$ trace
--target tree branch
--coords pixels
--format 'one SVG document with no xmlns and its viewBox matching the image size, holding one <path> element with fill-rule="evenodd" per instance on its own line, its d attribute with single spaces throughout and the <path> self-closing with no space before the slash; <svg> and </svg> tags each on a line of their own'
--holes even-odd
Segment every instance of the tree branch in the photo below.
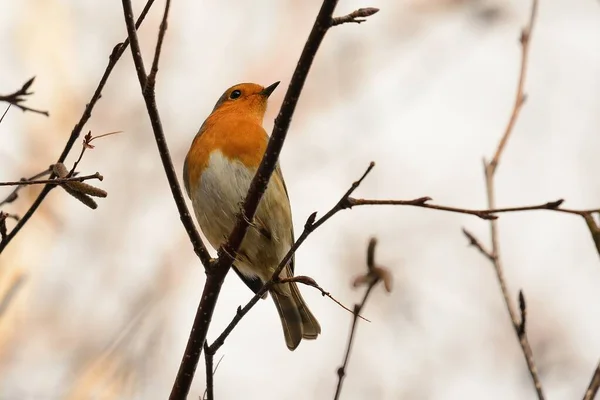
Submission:
<svg viewBox="0 0 600 400">
<path fill-rule="evenodd" d="M 280 273 L 287 264 L 298 249 L 312 232 L 322 225 L 338 212 L 348 208 L 348 198 L 358 187 L 374 167 L 375 165 L 372 161 L 367 169 L 359 179 L 353 183 L 332 209 L 331 209 L 322 217 L 316 220 L 316 212 L 312 213 L 307 220 L 302 233 L 295 242 L 286 255 L 282 260 L 272 276 L 270 281 L 265 284 L 252 298 L 243 308 L 238 308 L 236 315 L 225 329 L 209 347 L 214 354 L 222 346 L 229 335 L 241 320 L 267 291 L 270 287 L 275 282 L 274 278 L 278 278 Z"/>
<path fill-rule="evenodd" d="M 83 176 L 79 176 L 66 178 L 57 178 L 41 180 L 25 180 L 4 182 L 0 182 L 0 186 L 21 186 L 41 184 L 59 185 L 68 182 L 82 182 L 88 180 L 97 179 L 101 181 L 105 178 L 98 172 L 95 173 L 95 174 Z"/>
<path fill-rule="evenodd" d="M 171 159 L 160 116 L 157 108 L 155 96 L 155 80 L 149 81 L 146 73 L 134 22 L 131 0 L 123 0 L 124 15 L 131 46 L 131 50 L 139 82 L 159 153 L 172 194 L 180 215 L 180 218 L 193 246 L 195 252 L 206 268 L 211 262 L 211 258 L 195 226 L 188 209 Z M 159 37 L 164 37 L 167 24 L 163 21 L 167 18 L 171 0 L 167 0 L 159 33 Z M 159 39 L 155 53 L 160 51 L 163 39 Z"/>
<path fill-rule="evenodd" d="M 544 400 L 544 394 L 533 357 L 532 350 L 525 331 L 525 305 L 524 296 L 520 295 L 521 303 L 521 319 L 511 300 L 504 275 L 504 270 L 501 262 L 498 235 L 497 220 L 490 220 L 490 231 L 492 246 L 491 252 L 486 251 L 473 236 L 464 230 L 472 245 L 476 247 L 492 262 L 507 310 L 520 345 L 539 400 Z M 489 209 L 495 209 L 495 199 L 494 176 L 500 161 L 501 156 L 515 125 L 525 99 L 524 90 L 529 45 L 538 5 L 537 0 L 533 0 L 529 21 L 527 26 L 521 32 L 521 65 L 516 97 L 510 118 L 491 162 L 484 164 L 486 188 Z M 551 205 L 561 204 L 560 200 Z"/>
<path fill-rule="evenodd" d="M 0 101 L 3 101 L 15 106 L 22 110 L 23 112 L 27 111 L 44 115 L 48 117 L 49 115 L 48 111 L 44 111 L 28 107 L 23 105 L 23 103 L 27 97 L 33 94 L 33 92 L 27 92 L 32 85 L 36 77 L 33 77 L 23 84 L 21 88 L 10 94 L 6 95 L 0 95 Z"/>
<path fill-rule="evenodd" d="M 375 14 L 375 13 L 379 12 L 379 8 L 368 7 L 370 8 L 361 8 L 349 14 L 344 16 L 336 17 L 332 18 L 331 22 L 331 26 L 335 26 L 346 23 L 357 23 L 359 24 L 366 21 L 365 17 L 368 17 Z"/>
<path fill-rule="evenodd" d="M 599 363 L 595 370 L 588 387 L 584 395 L 583 400 L 594 400 L 598 391 L 600 387 L 600 363 Z"/>
<path fill-rule="evenodd" d="M 377 283 L 383 280 L 385 281 L 385 277 L 378 274 L 386 269 L 376 265 L 374 255 L 377 242 L 376 239 L 372 238 L 369 243 L 367 251 L 367 274 L 356 279 L 355 280 L 355 287 L 358 281 L 367 283 L 367 288 L 361 302 L 355 305 L 354 310 L 354 314 L 349 337 L 343 362 L 341 366 L 337 369 L 338 381 L 334 398 L 334 400 L 338 400 L 340 396 L 345 376 L 346 376 L 346 369 L 348 364 L 357 327 L 358 322 L 358 318 L 364 307 L 370 294 Z M 367 277 L 369 279 L 361 279 Z"/>
<path fill-rule="evenodd" d="M 7 204 L 14 202 L 18 197 L 18 192 L 25 186 L 24 181 L 29 181 L 34 180 L 52 173 L 51 166 L 45 170 L 29 178 L 22 178 L 21 180 L 22 182 L 4 199 L 0 203 L 0 207 Z"/>
<path fill-rule="evenodd" d="M 289 283 L 291 282 L 298 283 L 314 288 L 320 292 L 322 296 L 328 297 L 330 299 L 342 308 L 348 312 L 353 313 L 354 311 L 350 309 L 343 304 L 338 300 L 332 296 L 330 292 L 324 290 L 312 277 L 300 275 L 289 278 L 279 279 L 278 283 Z M 367 322 L 372 322 L 359 314 L 359 318 L 364 320 Z"/>
<path fill-rule="evenodd" d="M 213 364 L 214 354 L 209 348 L 206 342 L 204 344 L 205 357 L 206 387 L 205 393 L 202 399 L 210 400 L 214 400 L 214 375 Z"/>
<path fill-rule="evenodd" d="M 298 100 L 315 56 L 326 33 L 332 25 L 332 15 L 338 0 L 324 0 L 300 57 L 278 115 L 266 150 L 259 167 L 252 181 L 237 222 L 227 241 L 218 251 L 218 261 L 207 272 L 207 278 L 202 296 L 182 361 L 169 400 L 183 399 L 187 396 L 202 349 L 222 284 L 234 260 L 259 203 L 275 168 Z"/>
<path fill-rule="evenodd" d="M 101 96 L 102 91 L 106 83 L 116 64 L 129 44 L 129 40 L 127 39 L 122 43 L 117 44 L 113 49 L 107 66 L 90 101 L 86 106 L 80 119 L 74 127 L 66 144 L 57 162 L 58 163 L 63 163 L 80 135 L 83 128 L 91 116 L 92 111 Z M 12 240 L 29 220 L 55 185 L 46 185 L 31 206 L 23 216 L 19 222 L 0 244 L 0 254 Z M 141 25 L 144 19 L 154 2 L 154 0 L 148 0 L 135 25 L 136 29 Z M 55 176 L 51 174 L 51 179 Z"/>
</svg>

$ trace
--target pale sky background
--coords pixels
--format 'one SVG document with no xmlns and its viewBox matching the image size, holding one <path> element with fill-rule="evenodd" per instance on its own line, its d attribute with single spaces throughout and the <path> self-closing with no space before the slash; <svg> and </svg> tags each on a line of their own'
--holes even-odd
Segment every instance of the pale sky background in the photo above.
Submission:
<svg viewBox="0 0 600 400">
<path fill-rule="evenodd" d="M 0 294 L 20 275 L 28 279 L 6 315 L 0 320 L 0 399 L 166 399 L 182 356 L 205 277 L 181 224 L 162 169 L 128 50 L 117 66 L 86 129 L 98 134 L 122 129 L 125 133 L 98 141 L 79 166 L 83 173 L 102 172 L 108 195 L 93 212 L 60 190 L 54 190 L 37 214 L 0 257 Z M 355 195 L 366 198 L 401 199 L 429 196 L 440 204 L 471 208 L 486 207 L 481 158 L 491 156 L 506 124 L 514 99 L 520 59 L 519 32 L 529 16 L 529 0 L 342 0 L 335 15 L 345 14 L 365 5 L 382 9 L 362 25 L 344 25 L 331 29 L 320 48 L 298 106 L 281 159 L 298 233 L 311 211 L 326 212 L 373 160 L 378 164 Z M 377 260 L 394 272 L 394 291 L 390 296 L 378 287 L 363 314 L 373 322 L 360 323 L 342 399 L 534 399 L 535 394 L 491 266 L 466 240 L 460 230 L 464 226 L 488 244 L 488 223 L 472 216 L 401 207 L 361 207 L 340 213 L 311 236 L 296 255 L 296 272 L 308 275 L 350 308 L 363 294 L 350 288 L 351 279 L 363 270 L 366 245 L 371 235 L 378 238 Z M 595 0 L 540 0 L 526 87 L 528 99 L 499 167 L 496 184 L 498 207 L 536 204 L 564 197 L 569 208 L 600 208 L 600 112 L 600 3 Z M 113 46 L 126 36 L 120 1 L 64 0 L 1 0 L 0 9 L 0 93 L 8 93 L 36 75 L 30 106 L 50 110 L 51 118 L 10 110 L 0 127 L 0 181 L 32 175 L 55 161 L 103 72 Z M 301 50 L 321 3 L 315 0 L 196 1 L 174 0 L 158 79 L 158 104 L 178 174 L 193 136 L 223 91 L 237 82 L 282 83 L 272 97 L 264 125 L 269 132 Z M 600 356 L 600 260 L 582 220 L 575 216 L 540 211 L 500 217 L 501 254 L 513 299 L 522 288 L 527 298 L 529 336 L 548 400 L 581 398 Z M 214 380 L 217 399 L 332 399 L 352 316 L 310 288 L 302 287 L 304 297 L 321 323 L 324 334 L 289 353 L 272 300 L 260 302 L 231 335 L 217 357 L 224 356 Z M 231 273 L 222 291 L 208 339 L 213 340 L 252 293 Z M 158 1 L 140 32 L 145 56 L 149 63 L 164 2 Z M 23 213 L 38 192 L 28 188 L 7 211 Z M 205 389 L 204 364 L 201 360 L 189 399 L 198 399 Z M 77 143 L 68 162 L 72 164 L 80 149 Z M 138 13 L 144 2 L 134 1 Z"/>
</svg>

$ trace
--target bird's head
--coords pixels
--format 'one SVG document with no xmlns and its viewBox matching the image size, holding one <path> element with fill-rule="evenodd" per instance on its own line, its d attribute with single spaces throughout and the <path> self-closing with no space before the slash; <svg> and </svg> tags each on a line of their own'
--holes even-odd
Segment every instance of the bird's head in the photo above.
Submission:
<svg viewBox="0 0 600 400">
<path fill-rule="evenodd" d="M 252 83 L 241 83 L 233 86 L 226 90 L 214 106 L 213 113 L 218 112 L 230 112 L 237 113 L 258 119 L 262 121 L 266 110 L 268 98 L 280 82 L 278 81 L 267 87 Z"/>
</svg>

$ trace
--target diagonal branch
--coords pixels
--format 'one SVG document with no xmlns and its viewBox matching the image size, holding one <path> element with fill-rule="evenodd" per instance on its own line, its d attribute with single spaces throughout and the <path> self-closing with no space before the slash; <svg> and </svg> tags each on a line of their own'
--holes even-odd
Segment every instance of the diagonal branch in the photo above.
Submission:
<svg viewBox="0 0 600 400">
<path fill-rule="evenodd" d="M 600 387 L 600 363 L 599 363 L 595 370 L 588 387 L 584 395 L 583 400 L 594 400 L 598 391 Z"/>
<path fill-rule="evenodd" d="M 271 280 L 264 285 L 243 308 L 239 308 L 233 319 L 225 329 L 209 347 L 213 353 L 215 352 L 224 344 L 225 340 L 241 320 L 267 291 L 283 269 L 298 249 L 312 232 L 322 225 L 338 212 L 345 209 L 349 208 L 348 201 L 351 195 L 358 187 L 374 167 L 375 165 L 372 161 L 367 169 L 360 178 L 351 185 L 351 186 L 335 205 L 322 217 L 316 220 L 316 212 L 310 215 L 305 224 L 303 232 L 298 238 L 282 260 L 273 274 Z"/>
<path fill-rule="evenodd" d="M 130 0 L 122 0 L 129 39 L 131 43 L 131 50 L 137 74 L 147 111 L 152 127 L 155 139 L 172 194 L 179 212 L 181 220 L 193 246 L 195 252 L 206 267 L 210 264 L 211 258 L 195 226 L 188 209 L 175 171 L 166 140 L 160 116 L 157 108 L 155 96 L 155 79 L 149 80 L 146 74 L 139 43 L 134 23 L 132 6 Z M 166 21 L 171 0 L 167 0 L 158 38 L 164 37 L 167 25 Z M 159 52 L 163 42 L 160 38 L 157 43 L 157 47 L 155 52 Z M 159 59 L 154 57 L 157 64 Z"/>
<path fill-rule="evenodd" d="M 127 38 L 123 43 L 119 43 L 114 47 L 110 56 L 108 64 L 90 100 L 87 104 L 80 119 L 74 127 L 64 148 L 57 162 L 58 163 L 63 163 L 80 135 L 85 125 L 91 117 L 91 113 L 101 96 L 102 91 L 107 82 L 109 77 L 118 61 L 129 44 L 129 40 Z M 0 241 L 0 254 L 12 240 L 29 220 L 55 185 L 46 185 L 31 206 L 23 216 L 17 225 L 10 231 L 5 240 Z M 135 24 L 135 29 L 139 28 L 154 2 L 154 0 L 148 0 Z M 55 176 L 51 174 L 51 179 Z"/>
</svg>

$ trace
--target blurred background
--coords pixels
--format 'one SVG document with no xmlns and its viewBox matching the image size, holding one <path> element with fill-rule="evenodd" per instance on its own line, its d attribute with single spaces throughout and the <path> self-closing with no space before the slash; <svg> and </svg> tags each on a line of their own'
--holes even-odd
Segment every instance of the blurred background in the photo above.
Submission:
<svg viewBox="0 0 600 400">
<path fill-rule="evenodd" d="M 115 69 L 86 129 L 96 135 L 122 129 L 124 133 L 98 140 L 79 165 L 83 174 L 101 172 L 108 195 L 94 212 L 60 190 L 54 190 L 24 229 L 0 256 L 0 298 L 20 281 L 10 305 L 0 317 L 0 400 L 41 399 L 166 399 L 180 362 L 206 276 L 180 222 L 156 148 L 128 49 Z M 335 15 L 344 15 L 362 6 L 380 7 L 382 11 L 363 24 L 339 26 L 329 32 L 318 53 L 295 114 L 281 160 L 298 233 L 311 212 L 325 213 L 373 160 L 377 165 L 355 196 L 380 199 L 409 199 L 429 195 L 439 204 L 484 209 L 486 200 L 481 158 L 491 156 L 504 129 L 513 104 L 520 60 L 519 33 L 528 18 L 531 2 L 521 0 L 341 0 Z M 371 235 L 378 238 L 377 260 L 395 274 L 392 295 L 378 287 L 363 314 L 373 322 L 360 324 L 342 396 L 347 399 L 533 399 L 535 394 L 490 263 L 470 246 L 460 230 L 464 226 L 488 244 L 488 223 L 472 216 L 404 207 L 361 207 L 340 213 L 314 233 L 296 255 L 296 272 L 308 275 L 350 308 L 363 295 L 349 286 L 354 276 L 364 271 L 366 246 Z M 565 197 L 570 208 L 600 208 L 600 2 L 593 0 L 541 0 L 531 47 L 526 103 L 495 178 L 498 207 L 537 204 Z M 10 93 L 36 75 L 29 106 L 49 110 L 50 118 L 11 109 L 0 126 L 0 181 L 14 180 L 37 173 L 55 161 L 96 86 L 114 45 L 126 37 L 121 3 L 84 0 L 2 0 L 0 8 L 0 93 Z M 157 100 L 178 175 L 192 138 L 222 92 L 237 82 L 283 83 L 272 97 L 264 125 L 269 133 L 303 45 L 320 6 L 319 0 L 192 1 L 174 0 L 158 79 Z M 527 297 L 529 338 L 548 400 L 581 398 L 600 356 L 600 260 L 581 218 L 545 211 L 502 215 L 500 222 L 500 246 L 508 285 L 514 299 L 521 288 Z M 327 399 L 333 396 L 352 316 L 310 287 L 300 288 L 324 330 L 317 341 L 303 342 L 295 352 L 287 351 L 273 301 L 261 301 L 234 331 L 216 357 L 224 356 L 215 377 L 216 397 L 222 399 Z M 233 273 L 227 277 L 208 337 L 212 341 L 252 294 Z M 164 3 L 158 0 L 140 30 L 144 56 L 149 64 Z M 41 188 L 29 186 L 6 211 L 23 215 Z M 205 390 L 204 364 L 201 360 L 189 399 L 198 399 Z M 70 168 L 81 147 L 76 144 L 67 163 Z M 133 1 L 138 14 L 145 1 Z"/>
</svg>

